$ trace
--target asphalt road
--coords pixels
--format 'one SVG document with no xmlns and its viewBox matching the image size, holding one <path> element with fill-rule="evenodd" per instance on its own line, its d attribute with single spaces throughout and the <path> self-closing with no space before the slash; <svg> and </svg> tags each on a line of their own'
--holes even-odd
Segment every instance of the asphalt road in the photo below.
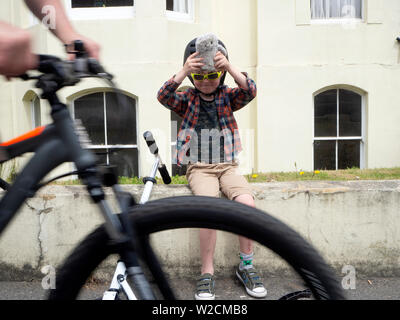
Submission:
<svg viewBox="0 0 400 320">
<path fill-rule="evenodd" d="M 400 278 L 374 278 L 370 279 L 356 279 L 356 288 L 346 290 L 347 298 L 353 300 L 400 300 Z M 42 288 L 41 282 L 36 281 L 30 282 L 0 282 L 0 300 L 45 300 L 48 291 Z M 230 278 L 216 279 L 216 300 L 244 300 L 255 299 L 248 296 L 241 284 L 236 278 Z M 275 277 L 264 280 L 269 293 L 265 300 L 275 300 L 279 298 L 283 295 L 303 288 L 299 280 Z M 178 298 L 185 300 L 192 300 L 194 295 L 195 281 L 185 280 L 172 280 L 171 285 L 176 289 L 175 291 Z M 86 300 L 93 300 L 101 298 L 103 293 L 108 287 L 107 283 L 97 284 L 90 283 L 85 287 L 79 299 Z"/>
</svg>

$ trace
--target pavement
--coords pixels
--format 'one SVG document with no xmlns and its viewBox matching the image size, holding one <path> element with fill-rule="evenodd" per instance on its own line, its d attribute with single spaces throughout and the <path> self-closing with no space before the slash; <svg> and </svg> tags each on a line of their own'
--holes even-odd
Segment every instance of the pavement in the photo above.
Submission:
<svg viewBox="0 0 400 320">
<path fill-rule="evenodd" d="M 357 278 L 355 284 L 355 289 L 349 289 L 345 291 L 349 300 L 400 300 L 400 278 Z M 45 300 L 49 290 L 44 290 L 40 281 L 22 282 L 17 282 L 5 281 L 0 283 L 0 300 Z M 241 283 L 233 277 L 227 278 L 216 278 L 216 300 L 259 300 L 249 297 L 246 293 Z M 276 277 L 271 277 L 263 281 L 266 285 L 268 292 L 267 296 L 264 300 L 276 300 L 288 293 L 303 289 L 302 282 L 296 279 Z M 191 280 L 174 279 L 169 281 L 174 289 L 179 300 L 192 300 L 195 288 L 195 281 Z M 108 283 L 91 283 L 86 285 L 78 299 L 85 300 L 93 300 L 100 299 L 103 293 L 108 287 Z"/>
</svg>

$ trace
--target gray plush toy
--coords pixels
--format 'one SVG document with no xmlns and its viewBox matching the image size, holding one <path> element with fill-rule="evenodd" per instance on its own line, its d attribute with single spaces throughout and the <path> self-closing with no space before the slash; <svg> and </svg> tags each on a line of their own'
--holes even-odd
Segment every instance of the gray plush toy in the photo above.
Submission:
<svg viewBox="0 0 400 320">
<path fill-rule="evenodd" d="M 227 53 L 224 47 L 218 43 L 218 39 L 216 35 L 209 33 L 211 34 L 206 34 L 201 36 L 197 38 L 196 43 L 196 51 L 199 52 L 198 58 L 199 57 L 205 58 L 202 62 L 205 64 L 202 68 L 203 71 L 210 72 L 216 71 L 214 65 L 214 58 L 217 51 L 221 51 L 226 57 Z"/>
</svg>

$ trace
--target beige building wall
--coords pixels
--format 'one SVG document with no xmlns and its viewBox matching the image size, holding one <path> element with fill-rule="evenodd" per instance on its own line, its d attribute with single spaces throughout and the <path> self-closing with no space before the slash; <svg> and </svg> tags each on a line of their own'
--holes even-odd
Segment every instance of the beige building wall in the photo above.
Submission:
<svg viewBox="0 0 400 320">
<path fill-rule="evenodd" d="M 231 62 L 257 81 L 258 98 L 236 114 L 245 150 L 242 154 L 241 167 L 244 173 L 267 171 L 294 171 L 295 167 L 307 170 L 313 170 L 313 158 L 314 94 L 328 88 L 348 88 L 363 95 L 365 111 L 365 154 L 362 165 L 367 168 L 400 166 L 399 124 L 400 114 L 398 91 L 400 87 L 400 49 L 394 38 L 400 35 L 400 2 L 396 0 L 364 0 L 364 22 L 356 24 L 313 24 L 310 18 L 310 0 L 194 0 L 194 20 L 186 23 L 166 17 L 165 0 L 135 0 L 134 15 L 130 18 L 72 20 L 79 32 L 98 41 L 102 47 L 101 59 L 107 70 L 116 76 L 116 80 L 122 90 L 137 100 L 137 122 L 140 176 L 148 174 L 152 164 L 152 159 L 142 138 L 143 131 L 152 130 L 159 142 L 162 156 L 171 165 L 170 142 L 170 112 L 157 102 L 156 94 L 161 85 L 182 67 L 183 52 L 187 42 L 199 35 L 210 32 L 217 34 L 227 46 Z M 30 101 L 36 91 L 32 84 L 16 80 L 9 82 L 0 81 L 0 132 L 2 141 L 12 138 L 31 129 Z M 56 38 L 34 20 L 21 1 L 2 0 L 0 4 L 0 18 L 30 30 L 34 35 L 36 52 L 64 56 L 63 48 Z M 77 97 L 103 89 L 105 84 L 97 80 L 84 80 L 77 86 L 60 90 L 60 96 L 67 104 Z M 42 124 L 50 121 L 46 101 L 42 100 Z M 235 85 L 231 77 L 227 76 L 226 83 L 231 86 Z M 191 85 L 186 79 L 182 85 Z"/>
<path fill-rule="evenodd" d="M 362 166 L 367 168 L 391 167 L 400 165 L 400 146 L 398 142 L 400 135 L 398 123 L 400 119 L 400 66 L 400 47 L 395 39 L 400 35 L 400 2 L 396 0 L 364 0 L 364 21 L 360 23 L 328 24 L 313 24 L 310 18 L 310 0 L 297 0 L 293 1 L 258 1 L 258 63 L 257 67 L 258 93 L 257 116 L 258 130 L 258 170 L 263 171 L 294 171 L 296 162 L 298 169 L 313 170 L 314 105 L 313 98 L 315 93 L 327 88 L 347 88 L 364 96 L 365 118 L 364 137 L 365 153 Z"/>
</svg>

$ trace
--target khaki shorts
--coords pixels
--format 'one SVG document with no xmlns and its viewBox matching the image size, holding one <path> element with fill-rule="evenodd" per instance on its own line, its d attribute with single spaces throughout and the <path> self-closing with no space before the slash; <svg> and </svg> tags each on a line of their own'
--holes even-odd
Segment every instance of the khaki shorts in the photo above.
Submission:
<svg viewBox="0 0 400 320">
<path fill-rule="evenodd" d="M 254 198 L 253 193 L 249 184 L 243 175 L 240 174 L 237 163 L 227 163 L 209 164 L 197 162 L 193 164 L 188 165 L 186 176 L 190 187 L 194 195 L 202 196 L 219 197 L 221 191 L 228 199 L 232 200 L 239 195 L 248 194 Z"/>
</svg>

